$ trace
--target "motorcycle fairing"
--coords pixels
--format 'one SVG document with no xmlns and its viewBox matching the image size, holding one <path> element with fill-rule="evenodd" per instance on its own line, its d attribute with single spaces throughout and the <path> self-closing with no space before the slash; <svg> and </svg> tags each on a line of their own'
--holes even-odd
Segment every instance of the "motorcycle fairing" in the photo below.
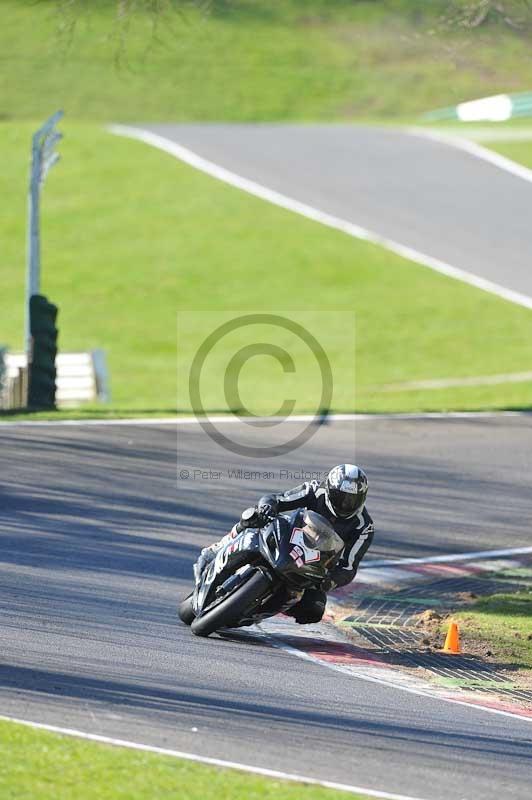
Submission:
<svg viewBox="0 0 532 800">
<path fill-rule="evenodd" d="M 259 529 L 254 528 L 246 530 L 233 537 L 228 537 L 225 545 L 221 548 L 195 588 L 193 598 L 193 608 L 197 615 L 205 607 L 215 599 L 217 587 L 230 575 L 234 573 L 242 566 L 247 563 L 258 560 L 261 548 L 259 540 Z"/>
</svg>

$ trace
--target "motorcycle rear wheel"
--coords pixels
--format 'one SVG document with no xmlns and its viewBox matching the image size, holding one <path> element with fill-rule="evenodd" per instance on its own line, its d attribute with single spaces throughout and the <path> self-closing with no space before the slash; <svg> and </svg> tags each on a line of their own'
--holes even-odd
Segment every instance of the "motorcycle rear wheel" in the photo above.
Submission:
<svg viewBox="0 0 532 800">
<path fill-rule="evenodd" d="M 244 617 L 252 611 L 258 600 L 262 598 L 271 587 L 271 579 L 263 572 L 259 570 L 252 574 L 250 578 L 233 592 L 223 601 L 215 606 L 212 610 L 208 611 L 193 620 L 191 630 L 197 636 L 206 637 L 220 628 L 233 627 Z"/>
</svg>

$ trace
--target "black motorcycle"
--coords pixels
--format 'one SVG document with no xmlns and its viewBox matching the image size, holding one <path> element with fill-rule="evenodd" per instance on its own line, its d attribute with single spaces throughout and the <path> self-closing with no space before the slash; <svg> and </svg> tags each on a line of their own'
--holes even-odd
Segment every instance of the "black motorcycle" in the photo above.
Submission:
<svg viewBox="0 0 532 800">
<path fill-rule="evenodd" d="M 181 620 L 191 627 L 193 633 L 199 636 L 207 636 L 221 629 L 251 625 L 288 609 L 300 600 L 306 588 L 319 588 L 331 569 L 336 563 L 344 545 L 342 540 L 327 520 L 316 512 L 300 509 L 288 514 L 280 514 L 272 518 L 260 518 L 256 509 L 250 508 L 243 513 L 241 521 L 242 532 L 235 531 L 198 578 L 194 591 L 180 603 L 178 613 Z"/>
</svg>

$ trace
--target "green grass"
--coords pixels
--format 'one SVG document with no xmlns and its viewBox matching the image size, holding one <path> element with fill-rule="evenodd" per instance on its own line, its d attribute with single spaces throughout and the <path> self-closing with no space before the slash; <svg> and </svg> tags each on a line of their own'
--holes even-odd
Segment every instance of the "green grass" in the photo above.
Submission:
<svg viewBox="0 0 532 800">
<path fill-rule="evenodd" d="M 63 350 L 106 348 L 109 356 L 114 408 L 166 412 L 176 408 L 176 315 L 182 311 L 271 310 L 281 313 L 328 311 L 338 316 L 337 327 L 323 333 L 332 362 L 340 362 L 349 352 L 350 335 L 337 335 L 345 322 L 339 311 L 356 315 L 356 394 L 351 379 L 337 381 L 334 411 L 390 411 L 530 407 L 532 383 L 419 392 L 382 392 L 384 384 L 428 378 L 483 375 L 530 370 L 532 362 L 532 313 L 402 259 L 391 253 L 285 211 L 217 181 L 146 145 L 107 134 L 97 125 L 68 122 L 61 150 L 64 158 L 50 174 L 43 195 L 43 291 L 60 306 L 60 345 Z M 27 157 L 32 123 L 5 123 L 0 126 L 0 147 L 4 161 L 0 191 L 8 199 L 0 223 L 0 283 L 3 292 L 0 340 L 17 349 L 22 345 Z M 303 385 L 280 380 L 279 365 L 259 358 L 247 378 L 258 381 L 254 396 L 269 394 L 271 385 L 296 391 L 300 411 L 315 409 L 312 376 Z M 205 391 L 210 410 L 226 408 L 218 377 L 209 373 Z M 204 331 L 199 317 L 181 343 L 180 354 L 190 357 Z M 230 352 L 220 351 L 220 364 Z M 191 409 L 182 401 L 180 411 Z"/>
<path fill-rule="evenodd" d="M 497 659 L 518 665 L 527 669 L 532 669 L 532 591 L 507 594 L 496 594 L 479 600 L 462 612 L 453 615 L 453 619 L 460 624 L 465 643 L 471 642 L 485 644 Z"/>
<path fill-rule="evenodd" d="M 488 142 L 490 148 L 511 159 L 532 169 L 532 135 L 530 141 Z"/>
<path fill-rule="evenodd" d="M 498 92 L 528 90 L 532 87 L 531 27 L 518 32 L 495 17 L 474 31 L 444 24 L 441 20 L 450 0 L 236 0 L 158 2 L 163 14 L 156 18 L 145 9 L 156 5 L 150 0 L 136 0 L 134 14 L 117 17 L 118 0 L 3 0 L 0 33 L 0 119 L 43 118 L 57 107 L 64 107 L 71 118 L 104 120 L 318 120 L 369 118 L 389 119 L 409 115 Z M 516 0 L 507 0 L 515 6 L 524 6 Z"/>
<path fill-rule="evenodd" d="M 111 369 L 114 413 L 191 411 L 177 383 L 176 315 L 186 310 L 257 309 L 345 312 L 356 313 L 356 393 L 347 369 L 335 383 L 334 410 L 393 411 L 531 407 L 532 383 L 418 392 L 382 392 L 384 384 L 421 379 L 528 371 L 532 362 L 531 313 L 435 274 L 380 249 L 322 227 L 229 188 L 141 144 L 114 138 L 86 120 L 253 120 L 393 118 L 493 92 L 526 89 L 532 85 L 529 29 L 517 32 L 495 20 L 472 32 L 447 27 L 440 22 L 447 0 L 360 0 L 287 0 L 269 4 L 246 0 L 215 0 L 211 3 L 161 3 L 162 15 L 157 20 L 146 10 L 150 3 L 138 0 L 134 15 L 117 20 L 115 1 L 3 0 L 0 33 L 0 120 L 0 146 L 4 162 L 0 189 L 7 198 L 0 223 L 0 279 L 3 290 L 0 338 L 16 350 L 21 346 L 27 163 L 30 132 L 57 106 L 66 109 L 64 159 L 49 177 L 43 196 L 43 289 L 60 307 L 61 348 L 67 350 L 106 347 Z M 314 410 L 315 380 L 311 374 L 292 383 L 272 360 L 258 358 L 245 369 L 246 384 L 298 395 L 298 410 Z M 326 349 L 337 368 L 348 358 L 339 315 L 335 325 L 322 325 Z M 209 370 L 204 392 L 210 410 L 225 409 L 218 375 Z M 179 346 L 185 362 L 193 354 L 203 327 L 197 319 Z M 230 353 L 228 343 L 218 362 Z"/>
<path fill-rule="evenodd" d="M 0 722 L 0 795 L 3 800 L 129 800 L 255 800 L 299 800 L 304 796 L 305 800 L 338 800 L 346 797 L 345 793 L 305 784 L 274 780 L 235 771 L 210 767 L 171 757 L 110 746 L 32 729 L 19 724 Z M 368 800 L 364 795 L 348 795 L 356 800 Z"/>
</svg>

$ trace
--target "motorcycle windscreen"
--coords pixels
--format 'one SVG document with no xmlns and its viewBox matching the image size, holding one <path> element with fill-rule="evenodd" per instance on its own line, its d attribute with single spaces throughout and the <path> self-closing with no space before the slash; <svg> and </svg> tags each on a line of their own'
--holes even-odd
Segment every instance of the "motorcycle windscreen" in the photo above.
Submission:
<svg viewBox="0 0 532 800">
<path fill-rule="evenodd" d="M 303 517 L 304 524 L 302 529 L 305 542 L 307 546 L 312 549 L 318 549 L 321 554 L 321 565 L 326 566 L 334 560 L 344 548 L 344 542 L 331 525 L 326 519 L 316 512 L 310 511 L 306 511 Z"/>
</svg>

